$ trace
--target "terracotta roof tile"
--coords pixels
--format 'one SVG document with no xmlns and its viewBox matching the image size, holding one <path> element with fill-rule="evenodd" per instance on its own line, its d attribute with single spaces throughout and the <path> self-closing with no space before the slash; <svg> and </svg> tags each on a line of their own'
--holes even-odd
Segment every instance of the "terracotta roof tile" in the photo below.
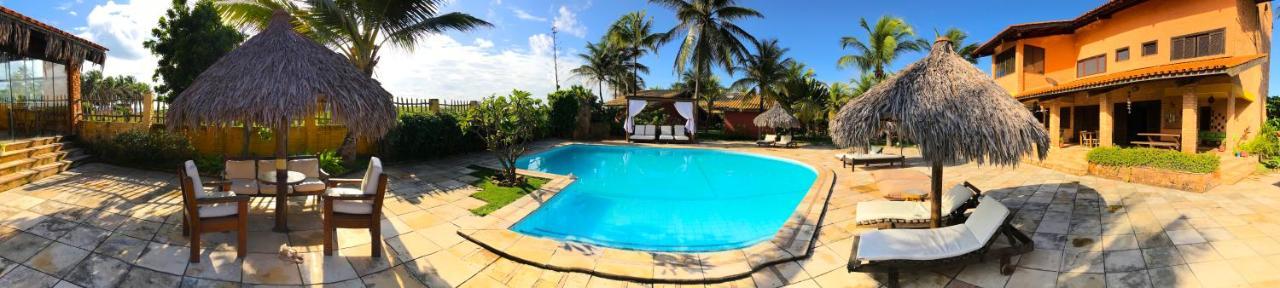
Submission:
<svg viewBox="0 0 1280 288">
<path fill-rule="evenodd" d="M 1264 54 L 1239 56 L 1188 61 L 1136 69 L 1077 79 L 1072 81 L 1054 86 L 1027 90 L 1017 94 L 1015 98 L 1022 99 L 1066 93 L 1101 87 L 1124 84 L 1140 81 L 1182 76 L 1191 76 L 1220 73 L 1226 73 L 1228 69 L 1233 68 L 1268 56 Z"/>
</svg>

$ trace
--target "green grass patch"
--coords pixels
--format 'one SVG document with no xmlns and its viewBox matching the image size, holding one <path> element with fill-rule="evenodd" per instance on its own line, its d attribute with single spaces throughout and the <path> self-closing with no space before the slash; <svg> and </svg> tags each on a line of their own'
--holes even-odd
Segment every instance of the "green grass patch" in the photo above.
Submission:
<svg viewBox="0 0 1280 288">
<path fill-rule="evenodd" d="M 486 202 L 486 205 L 469 210 L 474 214 L 481 216 L 487 215 L 507 205 L 525 195 L 536 190 L 549 181 L 548 179 L 529 177 L 525 177 L 525 184 L 518 187 L 505 187 L 497 185 L 492 179 L 496 175 L 497 171 L 486 168 L 474 166 L 470 166 L 469 168 L 476 171 L 469 175 L 479 178 L 470 184 L 482 190 L 470 196 Z"/>
</svg>

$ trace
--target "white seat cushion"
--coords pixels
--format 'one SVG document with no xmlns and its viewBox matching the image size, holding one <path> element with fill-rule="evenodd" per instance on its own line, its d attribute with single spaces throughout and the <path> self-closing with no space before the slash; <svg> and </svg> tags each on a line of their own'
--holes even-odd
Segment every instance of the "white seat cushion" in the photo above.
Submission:
<svg viewBox="0 0 1280 288">
<path fill-rule="evenodd" d="M 372 200 L 335 200 L 333 204 L 334 212 L 346 214 L 370 214 L 372 211 Z M 336 187 L 327 189 L 326 195 L 363 195 L 363 193 L 360 189 L 343 187 Z"/>
<path fill-rule="evenodd" d="M 249 195 L 259 194 L 259 184 L 257 180 L 253 179 L 230 179 L 231 184 L 230 187 L 231 191 L 238 194 Z"/>
<path fill-rule="evenodd" d="M 230 179 L 241 178 L 248 179 L 257 178 L 256 167 L 256 161 L 252 160 L 228 160 L 224 162 L 224 172 L 223 177 Z"/>
<path fill-rule="evenodd" d="M 847 154 L 846 157 L 857 160 L 874 160 L 891 159 L 895 159 L 902 158 L 903 156 L 891 154 Z"/>
<path fill-rule="evenodd" d="M 308 177 L 298 184 L 293 187 L 294 191 L 301 192 L 316 192 L 323 191 L 328 187 L 321 179 Z"/>
<path fill-rule="evenodd" d="M 958 256 L 980 249 L 984 244 L 976 240 L 965 224 L 932 229 L 891 229 L 871 231 L 862 234 L 858 244 L 857 255 L 858 259 L 874 261 L 881 260 L 934 260 Z"/>
<path fill-rule="evenodd" d="M 952 188 L 943 193 L 942 202 L 942 212 L 944 215 L 953 212 L 968 201 L 968 200 L 973 198 L 973 191 L 961 184 L 953 186 Z"/>
<path fill-rule="evenodd" d="M 297 159 L 289 160 L 287 165 L 289 170 L 296 171 L 301 173 L 310 178 L 320 178 L 320 165 L 318 159 L 314 158 L 304 158 L 302 159 Z"/>
<path fill-rule="evenodd" d="M 197 168 L 193 160 L 188 160 L 184 162 L 184 171 L 187 177 L 189 177 L 192 183 L 191 185 L 194 192 L 196 199 L 208 197 L 206 192 L 204 190 L 203 184 L 198 172 Z"/>
<path fill-rule="evenodd" d="M 969 229 L 976 239 L 980 239 L 984 243 L 993 236 L 1001 225 L 1003 225 L 1004 221 L 1010 212 L 1008 208 L 998 201 L 988 196 L 984 196 L 980 201 L 979 204 L 963 225 Z"/>
<path fill-rule="evenodd" d="M 686 136 L 685 136 L 678 135 L 673 137 L 674 140 L 679 140 L 683 141 L 685 140 L 689 140 L 690 138 Z"/>
<path fill-rule="evenodd" d="M 657 139 L 652 135 L 634 135 L 630 138 L 632 139 L 639 140 L 652 140 Z"/>
<path fill-rule="evenodd" d="M 238 214 L 236 203 L 215 203 L 213 204 L 209 204 L 199 205 L 198 209 L 199 217 L 202 218 L 209 218 L 230 216 Z"/>
<path fill-rule="evenodd" d="M 866 201 L 857 203 L 855 220 L 860 222 L 884 219 L 901 219 L 905 220 L 926 219 L 930 218 L 930 213 L 924 205 L 924 202 L 908 201 Z"/>
</svg>

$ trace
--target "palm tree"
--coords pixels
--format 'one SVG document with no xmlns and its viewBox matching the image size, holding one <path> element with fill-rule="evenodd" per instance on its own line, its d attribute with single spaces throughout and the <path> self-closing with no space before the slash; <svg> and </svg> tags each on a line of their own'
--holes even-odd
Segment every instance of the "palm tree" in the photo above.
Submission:
<svg viewBox="0 0 1280 288">
<path fill-rule="evenodd" d="M 429 36 L 449 31 L 468 31 L 493 25 L 485 21 L 465 13 L 455 12 L 441 14 L 439 9 L 447 0 L 380 0 L 358 1 L 334 0 L 305 0 L 306 5 L 297 5 L 291 0 L 245 0 L 241 1 L 219 1 L 217 6 L 224 19 L 230 23 L 245 28 L 264 30 L 275 10 L 281 9 L 290 13 L 294 19 L 295 29 L 345 55 L 352 64 L 371 78 L 380 59 L 379 54 L 381 48 L 388 44 L 404 49 L 412 49 L 417 42 Z M 339 151 L 347 161 L 355 161 L 354 133 L 348 130 Z"/>
<path fill-rule="evenodd" d="M 598 87 L 597 93 L 601 102 L 603 102 L 603 87 L 606 83 L 611 87 L 615 94 L 630 87 L 642 87 L 643 83 L 641 79 L 631 77 L 631 71 L 648 72 L 647 66 L 634 62 L 626 61 L 628 54 L 619 47 L 606 41 L 602 41 L 598 43 L 587 43 L 587 53 L 581 53 L 577 55 L 585 64 L 571 70 L 577 76 L 587 78 L 597 83 Z"/>
<path fill-rule="evenodd" d="M 780 85 L 782 93 L 778 95 L 778 101 L 789 108 L 801 122 L 805 124 L 806 131 L 812 132 L 818 130 L 819 122 L 825 118 L 830 99 L 830 90 L 826 84 L 816 79 L 813 71 L 802 64 L 793 61 L 784 69 L 785 77 Z"/>
<path fill-rule="evenodd" d="M 686 71 L 681 74 L 680 81 L 676 82 L 671 85 L 671 89 L 676 90 L 698 90 L 702 92 L 701 96 L 699 100 L 706 104 L 709 110 L 715 108 L 714 103 L 724 98 L 728 92 L 726 88 L 722 86 L 718 77 L 712 74 L 705 75 L 698 80 L 692 71 Z"/>
<path fill-rule="evenodd" d="M 646 17 L 645 11 L 635 11 L 624 15 L 613 23 L 608 30 L 605 37 L 609 43 L 622 48 L 631 59 L 632 63 L 631 77 L 634 79 L 624 88 L 633 95 L 641 89 L 643 81 L 639 75 L 639 67 L 638 58 L 649 52 L 656 52 L 659 46 L 668 40 L 666 33 L 652 33 L 653 21 L 651 17 Z"/>
<path fill-rule="evenodd" d="M 753 9 L 737 6 L 734 0 L 649 0 L 652 2 L 673 10 L 679 23 L 668 32 L 668 38 L 682 32 L 683 37 L 674 65 L 678 74 L 684 72 L 687 66 L 692 66 L 695 81 L 701 81 L 711 68 L 716 66 L 728 68 L 734 66 L 734 62 L 742 59 L 748 52 L 742 40 L 756 42 L 755 38 L 737 25 L 735 21 L 751 18 L 764 18 L 761 13 Z M 694 99 L 699 99 L 701 85 L 694 84 Z"/>
<path fill-rule="evenodd" d="M 887 75 L 885 67 L 889 65 L 901 54 L 910 51 L 924 51 L 929 45 L 922 45 L 920 41 L 916 41 L 913 30 L 905 21 L 900 18 L 886 15 L 881 17 L 876 23 L 873 29 L 863 17 L 860 21 L 860 25 L 867 33 L 869 38 L 865 41 L 853 36 L 842 37 L 840 41 L 843 49 L 853 48 L 854 53 L 840 57 L 837 62 L 837 66 L 841 68 L 856 66 L 865 72 L 869 71 L 882 80 Z"/>
<path fill-rule="evenodd" d="M 793 64 L 796 60 L 784 56 L 789 49 L 779 47 L 777 39 L 768 39 L 755 43 L 756 53 L 745 58 L 739 66 L 732 69 L 743 73 L 743 77 L 733 83 L 731 87 L 747 90 L 753 90 L 758 95 L 763 97 L 759 107 L 763 112 L 765 99 L 776 101 L 776 97 L 781 88 L 780 84 L 787 76 L 787 67 Z"/>
</svg>

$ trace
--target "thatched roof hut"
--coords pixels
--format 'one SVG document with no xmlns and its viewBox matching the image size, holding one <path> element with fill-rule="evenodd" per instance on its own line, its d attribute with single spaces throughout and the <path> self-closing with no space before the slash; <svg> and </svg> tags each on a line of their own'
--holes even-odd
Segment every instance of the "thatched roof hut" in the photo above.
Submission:
<svg viewBox="0 0 1280 288">
<path fill-rule="evenodd" d="M 927 56 L 878 84 L 843 107 L 832 121 L 830 131 L 836 145 L 866 147 L 871 139 L 877 136 L 883 121 L 893 121 L 897 126 L 897 134 L 917 142 L 924 160 L 933 165 L 933 180 L 934 212 L 937 217 L 943 163 L 975 161 L 980 164 L 1016 165 L 1024 155 L 1034 152 L 1042 159 L 1046 156 L 1049 140 L 1044 128 L 1025 107 L 1012 97 L 991 78 L 955 53 L 951 47 L 952 43 L 944 38 L 938 38 Z"/>
<path fill-rule="evenodd" d="M 775 103 L 772 108 L 756 116 L 753 120 L 754 125 L 758 127 L 767 127 L 776 129 L 783 128 L 797 128 L 801 126 L 801 122 L 789 112 L 779 103 Z"/>
<path fill-rule="evenodd" d="M 359 135 L 365 137 L 381 137 L 395 125 L 396 111 L 391 101 L 391 95 L 375 81 L 358 70 L 344 57 L 294 31 L 285 12 L 277 11 L 267 28 L 224 56 L 201 74 L 171 105 L 166 118 L 166 125 L 172 129 L 205 125 L 223 126 L 242 121 L 273 128 L 284 128 L 292 121 L 316 113 L 320 99 L 331 105 L 334 118 Z"/>
</svg>

